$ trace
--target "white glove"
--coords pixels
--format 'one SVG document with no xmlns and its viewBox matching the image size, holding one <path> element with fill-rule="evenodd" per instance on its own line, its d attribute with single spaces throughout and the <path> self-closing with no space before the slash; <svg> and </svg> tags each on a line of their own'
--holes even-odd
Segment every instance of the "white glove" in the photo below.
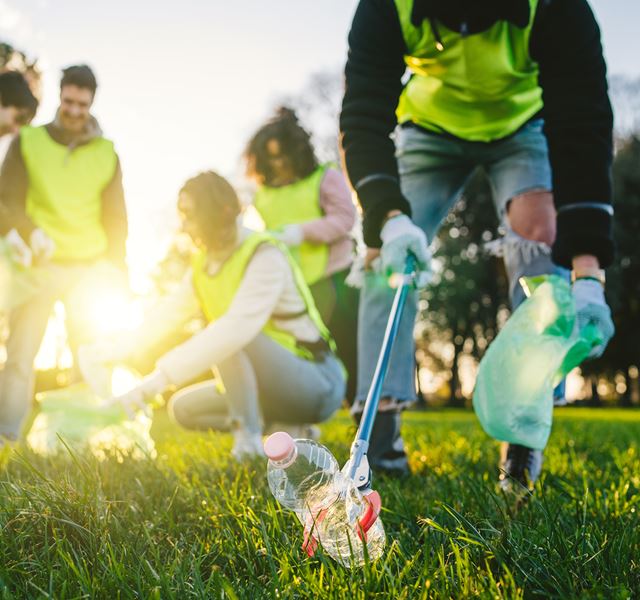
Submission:
<svg viewBox="0 0 640 600">
<path fill-rule="evenodd" d="M 55 243 L 41 228 L 35 228 L 30 235 L 30 245 L 34 256 L 39 259 L 47 261 L 52 257 L 55 250 Z"/>
<path fill-rule="evenodd" d="M 109 399 L 106 403 L 107 406 L 118 404 L 122 406 L 129 417 L 133 419 L 137 411 L 148 412 L 148 408 L 146 400 L 151 398 L 165 390 L 169 384 L 168 377 L 161 371 L 156 369 L 149 375 L 143 378 L 137 386 L 129 391 L 119 396 Z"/>
<path fill-rule="evenodd" d="M 404 272 L 407 256 L 410 252 L 416 257 L 416 268 L 417 280 L 419 284 L 425 284 L 425 278 L 421 276 L 421 272 L 428 272 L 430 267 L 431 255 L 428 247 L 426 233 L 415 225 L 407 215 L 398 215 L 388 219 L 382 228 L 380 235 L 383 243 L 381 250 L 382 271 L 387 275 Z"/>
<path fill-rule="evenodd" d="M 25 267 L 30 267 L 33 259 L 33 254 L 31 249 L 27 243 L 25 242 L 16 229 L 11 229 L 6 236 L 5 240 L 11 252 L 12 259 L 16 262 Z"/>
<path fill-rule="evenodd" d="M 278 240 L 291 247 L 299 246 L 304 240 L 304 235 L 302 227 L 300 224 L 292 224 L 286 226 L 281 230 L 274 234 Z"/>
<path fill-rule="evenodd" d="M 596 358 L 602 355 L 608 343 L 615 333 L 615 328 L 611 316 L 611 311 L 605 300 L 604 289 L 599 281 L 588 278 L 578 278 L 573 284 L 572 290 L 576 308 L 576 327 L 579 332 L 589 325 L 595 326 L 600 338 L 600 342 L 592 348 L 588 358 Z"/>
</svg>

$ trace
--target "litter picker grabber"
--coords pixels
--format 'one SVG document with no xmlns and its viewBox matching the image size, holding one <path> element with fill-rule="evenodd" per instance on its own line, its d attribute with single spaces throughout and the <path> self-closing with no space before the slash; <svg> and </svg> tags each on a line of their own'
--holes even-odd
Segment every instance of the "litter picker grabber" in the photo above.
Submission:
<svg viewBox="0 0 640 600">
<path fill-rule="evenodd" d="M 350 457 L 341 471 L 358 488 L 366 502 L 368 508 L 359 520 L 359 537 L 366 542 L 366 534 L 378 517 L 381 507 L 380 495 L 371 488 L 371 471 L 367 456 L 367 452 L 377 412 L 383 384 L 389 365 L 393 345 L 396 338 L 409 289 L 414 285 L 416 277 L 416 258 L 410 253 L 406 260 L 404 274 L 395 276 L 397 287 L 373 378 L 368 392 L 359 426 L 350 453 Z M 310 557 L 314 554 L 318 541 L 312 536 L 312 528 L 305 530 L 305 539 L 302 547 Z M 313 526 L 323 519 L 322 511 L 313 520 Z"/>
</svg>

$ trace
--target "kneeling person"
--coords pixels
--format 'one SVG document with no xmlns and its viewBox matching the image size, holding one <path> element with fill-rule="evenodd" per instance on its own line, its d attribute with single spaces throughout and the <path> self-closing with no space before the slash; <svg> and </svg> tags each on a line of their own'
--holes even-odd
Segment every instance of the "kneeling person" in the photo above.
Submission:
<svg viewBox="0 0 640 600">
<path fill-rule="evenodd" d="M 186 182 L 180 193 L 178 205 L 184 228 L 199 249 L 181 287 L 159 307 L 133 339 L 158 339 L 170 328 L 174 328 L 201 309 L 209 322 L 207 327 L 160 358 L 154 371 L 133 390 L 115 400 L 127 406 L 135 405 L 173 385 L 180 386 L 216 366 L 222 380 L 224 390 L 218 391 L 212 385 L 198 384 L 181 390 L 170 401 L 170 412 L 178 423 L 189 428 L 204 429 L 215 426 L 226 413 L 230 416 L 235 440 L 233 452 L 236 457 L 261 453 L 263 422 L 313 423 L 328 419 L 340 405 L 345 391 L 345 371 L 334 353 L 334 343 L 322 321 L 300 272 L 284 246 L 268 234 L 247 229 L 237 224 L 240 206 L 236 193 L 227 181 L 213 172 L 205 172 Z"/>
</svg>

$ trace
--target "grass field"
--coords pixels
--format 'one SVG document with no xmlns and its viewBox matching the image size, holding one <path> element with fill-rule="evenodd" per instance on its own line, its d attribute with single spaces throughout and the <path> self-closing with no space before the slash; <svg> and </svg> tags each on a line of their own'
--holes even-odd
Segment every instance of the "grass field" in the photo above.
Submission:
<svg viewBox="0 0 640 600">
<path fill-rule="evenodd" d="M 529 505 L 513 517 L 494 491 L 498 446 L 481 431 L 472 413 L 448 411 L 406 414 L 405 429 L 414 475 L 402 481 L 375 481 L 384 503 L 383 518 L 388 537 L 385 558 L 358 571 L 346 570 L 322 555 L 306 560 L 299 549 L 302 534 L 295 518 L 277 507 L 267 488 L 264 461 L 241 465 L 229 461 L 230 435 L 223 434 L 196 435 L 177 430 L 159 413 L 153 428 L 159 453 L 156 460 L 99 461 L 80 454 L 41 459 L 20 448 L 3 454 L 0 470 L 0 598 L 430 598 L 469 597 L 640 598 L 640 411 L 562 409 L 557 412 L 541 485 Z M 343 462 L 354 430 L 343 412 L 323 427 L 323 440 Z"/>
</svg>

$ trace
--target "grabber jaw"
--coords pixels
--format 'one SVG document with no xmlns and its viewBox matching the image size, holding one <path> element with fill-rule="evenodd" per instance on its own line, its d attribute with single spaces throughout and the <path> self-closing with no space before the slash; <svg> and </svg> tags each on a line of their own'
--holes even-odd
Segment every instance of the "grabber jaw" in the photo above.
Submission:
<svg viewBox="0 0 640 600">
<path fill-rule="evenodd" d="M 361 541 L 367 542 L 367 533 L 377 519 L 381 510 L 381 499 L 379 493 L 370 489 L 371 479 L 371 472 L 366 454 L 366 441 L 361 446 L 357 440 L 352 448 L 352 456 L 342 469 L 343 474 L 351 479 L 362 494 L 367 508 L 358 520 L 357 534 Z M 302 546 L 303 551 L 310 557 L 314 555 L 319 543 L 313 533 L 315 528 L 325 517 L 328 509 L 322 509 L 315 516 L 310 514 L 304 528 L 304 538 Z"/>
<path fill-rule="evenodd" d="M 361 541 L 367 543 L 367 533 L 378 518 L 381 508 L 381 499 L 378 491 L 369 490 L 363 495 L 366 505 L 366 509 L 364 513 L 358 520 L 357 534 Z M 327 513 L 326 509 L 319 512 L 315 517 L 310 516 L 304 528 L 304 539 L 302 545 L 302 550 L 310 557 L 314 556 L 319 544 L 318 540 L 313 534 L 316 525 L 320 523 L 325 517 Z"/>
</svg>

